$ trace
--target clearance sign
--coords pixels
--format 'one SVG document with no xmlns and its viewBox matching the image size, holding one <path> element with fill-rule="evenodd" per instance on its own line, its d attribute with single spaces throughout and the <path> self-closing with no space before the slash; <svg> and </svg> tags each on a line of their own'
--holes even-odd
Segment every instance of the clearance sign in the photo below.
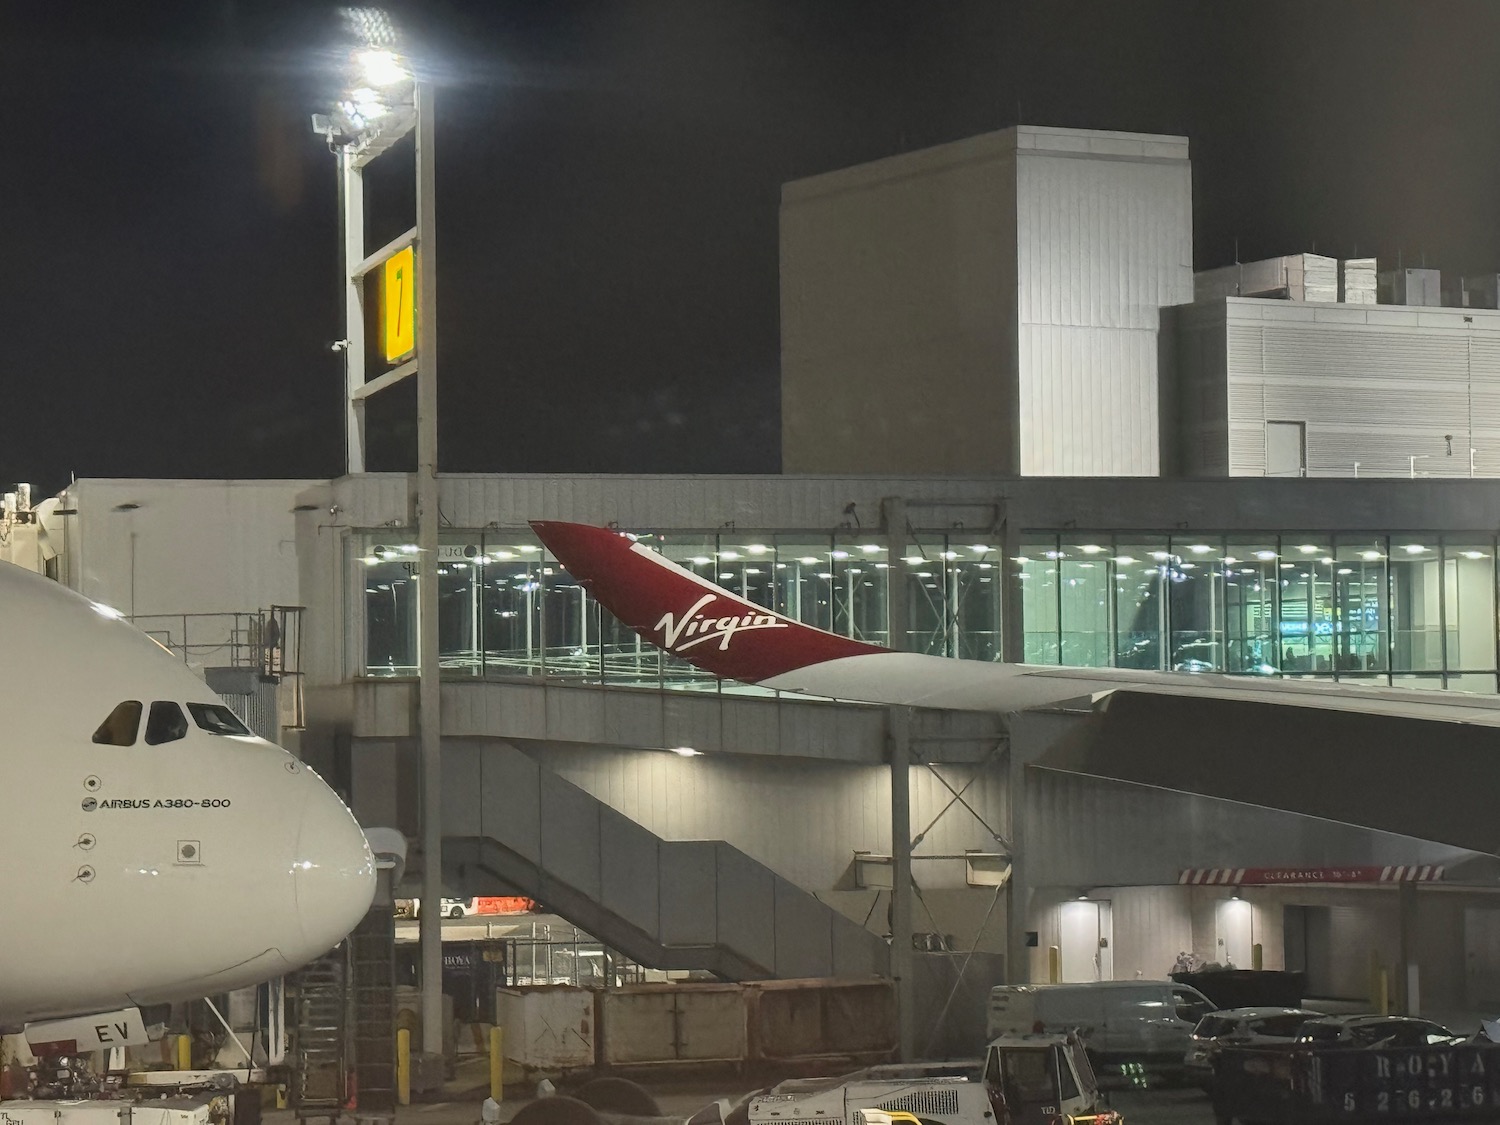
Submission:
<svg viewBox="0 0 1500 1125">
<path fill-rule="evenodd" d="M 407 246 L 384 261 L 380 304 L 384 359 L 392 363 L 402 360 L 415 350 L 415 276 L 413 247 Z"/>
</svg>

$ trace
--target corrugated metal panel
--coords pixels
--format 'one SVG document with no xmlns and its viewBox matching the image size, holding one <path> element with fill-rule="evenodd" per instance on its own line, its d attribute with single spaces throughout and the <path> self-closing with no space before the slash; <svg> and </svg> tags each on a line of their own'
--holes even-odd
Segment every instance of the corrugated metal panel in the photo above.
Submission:
<svg viewBox="0 0 1500 1125">
<path fill-rule="evenodd" d="M 1171 966 L 1171 958 L 1176 952 L 1194 949 L 1190 893 L 1187 889 L 1174 887 L 1141 887 L 1137 888 L 1115 888 L 1108 892 L 1112 903 L 1113 947 L 1113 966 L 1115 979 L 1163 979 Z"/>
<path fill-rule="evenodd" d="M 1052 154 L 1023 154 L 1017 161 L 1017 221 L 1020 467 L 1023 474 L 1149 475 L 1158 471 L 1156 335 L 1162 308 L 1192 300 L 1190 171 L 1187 160 L 1080 159 Z"/>
</svg>

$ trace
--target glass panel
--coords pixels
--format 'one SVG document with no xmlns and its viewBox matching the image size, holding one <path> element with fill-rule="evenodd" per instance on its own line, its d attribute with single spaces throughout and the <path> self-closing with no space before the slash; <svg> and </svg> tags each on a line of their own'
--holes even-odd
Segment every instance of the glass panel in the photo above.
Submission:
<svg viewBox="0 0 1500 1125">
<path fill-rule="evenodd" d="M 135 743 L 143 708 L 141 701 L 125 701 L 117 705 L 92 736 L 92 742 L 100 745 L 130 746 Z"/>
<path fill-rule="evenodd" d="M 1404 674 L 1396 674 L 1392 676 L 1392 682 L 1395 687 L 1429 690 L 1442 690 L 1444 686 L 1443 677 L 1438 673 L 1424 675 Z"/>
<path fill-rule="evenodd" d="M 1021 553 L 1015 560 L 1018 570 L 1017 578 L 1020 583 L 1023 620 L 1023 662 L 1035 664 L 1056 664 L 1060 662 L 1057 571 L 1059 556 L 1056 537 L 1028 535 L 1023 539 Z"/>
<path fill-rule="evenodd" d="M 479 675 L 482 671 L 482 595 L 484 580 L 485 558 L 479 536 L 477 532 L 471 536 L 444 537 L 438 552 L 438 609 L 439 665 L 445 674 Z"/>
<path fill-rule="evenodd" d="M 1355 679 L 1371 672 L 1386 670 L 1388 664 L 1389 578 L 1387 566 L 1387 542 L 1382 538 L 1361 540 L 1339 537 L 1335 553 L 1335 603 L 1334 610 L 1337 640 L 1337 668 L 1341 679 Z"/>
<path fill-rule="evenodd" d="M 949 614 L 955 628 L 955 655 L 962 658 L 999 661 L 1002 653 L 1001 616 L 1001 558 L 998 537 L 975 536 L 968 539 L 950 537 L 949 550 L 954 556 L 948 563 Z"/>
<path fill-rule="evenodd" d="M 226 736 L 249 736 L 251 732 L 238 717 L 226 706 L 218 704 L 207 704 L 188 702 L 187 708 L 199 728 L 214 734 Z"/>
<path fill-rule="evenodd" d="M 145 733 L 145 742 L 149 745 L 159 745 L 184 738 L 188 729 L 188 722 L 180 706 L 174 701 L 153 701 L 150 706 Z"/>
<path fill-rule="evenodd" d="M 1163 578 L 1169 556 L 1167 538 L 1138 537 L 1117 543 L 1111 561 L 1116 597 L 1115 663 L 1120 667 L 1154 669 L 1163 668 L 1165 650 L 1163 640 L 1166 630 L 1166 608 L 1162 593 Z"/>
<path fill-rule="evenodd" d="M 483 567 L 482 624 L 483 666 L 488 675 L 538 675 L 542 674 L 541 647 L 540 547 L 523 536 L 500 533 L 484 538 L 486 562 Z"/>
<path fill-rule="evenodd" d="M 1491 670 L 1496 668 L 1496 638 L 1494 548 L 1492 543 L 1474 544 L 1444 542 L 1444 607 L 1446 638 L 1446 664 L 1449 672 Z"/>
<path fill-rule="evenodd" d="M 887 592 L 890 568 L 885 559 L 886 551 L 882 545 L 862 540 L 858 542 L 838 542 L 831 552 L 833 580 L 834 632 L 873 644 L 888 645 L 889 637 Z"/>
<path fill-rule="evenodd" d="M 834 624 L 832 591 L 833 575 L 832 543 L 828 538 L 818 539 L 803 535 L 779 539 L 775 545 L 774 567 L 775 571 L 774 598 L 771 608 L 784 615 L 814 627 L 831 630 Z"/>
<path fill-rule="evenodd" d="M 1061 543 L 1057 561 L 1061 632 L 1061 663 L 1070 666 L 1098 667 L 1111 665 L 1113 653 L 1113 632 L 1111 624 L 1111 604 L 1114 598 L 1110 537 L 1093 533 L 1070 533 Z"/>
<path fill-rule="evenodd" d="M 1459 675 L 1449 674 L 1446 679 L 1446 685 L 1449 690 L 1488 694 L 1497 694 L 1496 676 L 1492 673 L 1470 673 Z"/>
<path fill-rule="evenodd" d="M 909 651 L 941 655 L 951 655 L 951 632 L 947 609 L 948 597 L 948 549 L 944 536 L 923 533 L 913 539 L 901 564 L 907 585 L 908 619 L 907 628 Z"/>
<path fill-rule="evenodd" d="M 1278 625 L 1278 596 L 1281 580 L 1280 555 L 1275 537 L 1229 537 L 1226 542 L 1223 562 L 1225 613 L 1225 669 L 1231 672 L 1274 676 L 1281 666 L 1282 650 Z"/>
<path fill-rule="evenodd" d="M 1390 596 L 1392 623 L 1392 668 L 1396 671 L 1438 671 L 1442 669 L 1441 595 L 1438 551 L 1433 537 L 1404 533 L 1390 536 Z"/>
<path fill-rule="evenodd" d="M 1163 572 L 1167 590 L 1171 632 L 1170 669 L 1177 671 L 1214 671 L 1224 668 L 1224 550 L 1222 538 L 1208 536 L 1196 536 L 1189 538 L 1173 538 Z"/>
<path fill-rule="evenodd" d="M 1280 626 L 1283 674 L 1295 675 L 1332 675 L 1334 667 L 1334 648 L 1333 558 L 1329 541 L 1301 535 L 1282 536 L 1281 558 L 1279 562 L 1281 607 Z"/>
<path fill-rule="evenodd" d="M 598 606 L 568 571 L 553 560 L 545 557 L 541 568 L 541 618 L 543 635 L 542 654 L 548 676 L 597 680 L 602 676 L 600 640 L 600 618 Z"/>
<path fill-rule="evenodd" d="M 417 546 L 408 538 L 409 532 L 396 530 L 367 538 L 366 553 L 361 560 L 365 585 L 365 622 L 366 648 L 365 669 L 367 674 L 407 676 L 417 674 Z"/>
</svg>

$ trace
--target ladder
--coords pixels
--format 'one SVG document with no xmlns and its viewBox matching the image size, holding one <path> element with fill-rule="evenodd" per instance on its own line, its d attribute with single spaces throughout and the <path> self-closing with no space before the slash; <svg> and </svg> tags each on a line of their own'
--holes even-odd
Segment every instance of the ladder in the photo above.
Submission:
<svg viewBox="0 0 1500 1125">
<path fill-rule="evenodd" d="M 337 1118 L 348 1101 L 347 1079 L 349 1058 L 348 1007 L 349 948 L 346 941 L 288 978 L 294 1014 L 290 1028 L 292 1077 L 288 1099 L 300 1122 L 313 1117 Z"/>
<path fill-rule="evenodd" d="M 375 904 L 349 938 L 351 976 L 352 1032 L 359 1118 L 393 1117 L 397 1101 L 395 1050 L 396 1024 L 394 932 L 393 904 Z"/>
</svg>

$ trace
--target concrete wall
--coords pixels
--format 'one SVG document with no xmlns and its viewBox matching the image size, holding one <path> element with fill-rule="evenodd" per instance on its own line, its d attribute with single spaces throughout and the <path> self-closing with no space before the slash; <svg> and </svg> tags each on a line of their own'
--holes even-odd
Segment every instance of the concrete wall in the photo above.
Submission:
<svg viewBox="0 0 1500 1125">
<path fill-rule="evenodd" d="M 1010 472 L 1018 465 L 1014 426 L 1015 372 L 1015 154 L 1012 134 L 991 134 L 784 185 L 781 218 L 782 450 L 785 470 L 867 472 L 895 467 L 914 472 Z"/>
<path fill-rule="evenodd" d="M 1408 476 L 1414 455 L 1419 476 L 1468 477 L 1470 448 L 1475 449 L 1475 476 L 1500 476 L 1500 312 L 1493 310 L 1324 305 L 1230 297 L 1177 310 L 1177 375 L 1182 403 L 1181 436 L 1182 471 L 1188 476 L 1266 474 L 1266 422 L 1304 422 L 1307 476 L 1336 476 L 1366 476 Z"/>
<path fill-rule="evenodd" d="M 783 464 L 787 471 L 1020 472 L 1026 474 L 1150 474 L 1157 471 L 1157 337 L 1159 308 L 1191 300 L 1191 188 L 1186 139 L 1023 126 L 785 184 L 781 213 Z"/>
</svg>

